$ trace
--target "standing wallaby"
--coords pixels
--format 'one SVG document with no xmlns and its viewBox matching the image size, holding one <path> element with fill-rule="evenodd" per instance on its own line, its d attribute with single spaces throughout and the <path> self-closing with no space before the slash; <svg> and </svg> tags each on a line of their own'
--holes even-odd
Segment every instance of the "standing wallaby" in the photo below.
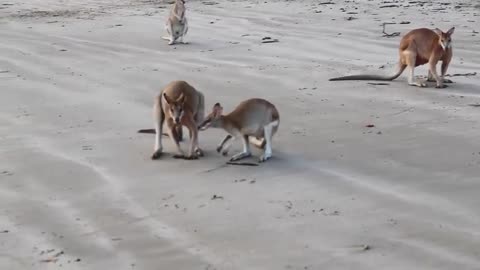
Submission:
<svg viewBox="0 0 480 270">
<path fill-rule="evenodd" d="M 158 159 L 162 153 L 162 141 L 161 141 L 163 125 L 165 120 L 167 121 L 167 132 L 172 141 L 176 145 L 178 154 L 174 155 L 175 158 L 196 159 L 204 154 L 198 146 L 198 125 L 204 120 L 204 95 L 185 81 L 173 81 L 164 88 L 160 95 L 156 96 L 154 103 L 155 137 L 154 152 L 151 159 Z M 182 125 L 188 128 L 191 141 L 189 151 L 186 157 L 180 147 L 179 142 L 182 138 Z"/>
<path fill-rule="evenodd" d="M 176 0 L 174 5 L 170 13 L 165 26 L 167 32 L 169 36 L 167 37 L 161 37 L 164 39 L 169 40 L 169 45 L 173 45 L 178 39 L 182 43 L 187 43 L 183 41 L 183 37 L 187 34 L 188 30 L 188 24 L 186 16 L 185 0 Z"/>
<path fill-rule="evenodd" d="M 399 50 L 399 61 L 397 71 L 394 75 L 390 76 L 368 75 L 356 75 L 333 78 L 329 81 L 350 80 L 377 80 L 390 81 L 395 79 L 400 76 L 408 65 L 410 72 L 408 79 L 409 85 L 425 87 L 426 83 L 415 81 L 414 76 L 414 68 L 421 65 L 428 63 L 429 70 L 428 75 L 428 81 L 436 81 L 436 88 L 443 88 L 447 86 L 442 83 L 452 83 L 452 81 L 444 78 L 452 57 L 452 50 L 451 37 L 455 29 L 453 26 L 445 33 L 437 28 L 434 30 L 423 28 L 413 30 L 406 34 L 401 40 Z M 441 75 L 439 76 L 435 67 L 439 61 L 442 61 L 441 70 Z"/>
<path fill-rule="evenodd" d="M 212 111 L 205 119 L 199 127 L 200 131 L 211 127 L 224 129 L 228 134 L 217 147 L 217 152 L 226 155 L 231 144 L 231 138 L 241 138 L 243 145 L 243 152 L 236 154 L 229 161 L 236 161 L 251 156 L 249 141 L 256 146 L 260 148 L 265 148 L 264 156 L 263 154 L 259 161 L 264 162 L 272 157 L 272 138 L 278 130 L 280 118 L 279 114 L 275 106 L 264 99 L 255 98 L 246 100 L 240 103 L 233 111 L 226 115 L 222 115 L 223 109 L 219 102 L 215 104 Z"/>
</svg>

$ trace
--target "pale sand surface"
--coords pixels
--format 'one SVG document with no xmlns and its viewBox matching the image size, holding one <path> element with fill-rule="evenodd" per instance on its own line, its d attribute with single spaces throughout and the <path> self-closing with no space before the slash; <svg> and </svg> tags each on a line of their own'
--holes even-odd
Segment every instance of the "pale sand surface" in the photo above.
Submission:
<svg viewBox="0 0 480 270">
<path fill-rule="evenodd" d="M 454 57 L 449 73 L 468 73 L 480 71 L 480 34 L 480 8 L 475 1 L 456 1 L 448 6 L 431 0 L 422 7 L 400 0 L 391 8 L 378 8 L 389 1 L 337 1 L 329 6 L 307 1 L 225 1 L 211 2 L 189 1 L 187 5 L 190 22 L 189 45 L 168 46 L 161 38 L 168 5 L 156 1 L 4 0 L 0 7 L 0 236 L 0 269 L 170 269 L 174 270 L 339 269 L 480 269 L 480 108 L 468 105 L 480 102 L 480 75 L 453 77 L 455 83 L 446 89 L 408 87 L 405 74 L 387 86 L 376 86 L 361 82 L 328 82 L 329 77 L 364 72 L 387 74 L 394 70 L 400 37 L 382 38 L 382 22 L 397 22 L 386 31 L 403 33 L 417 27 L 457 28 L 454 37 Z M 200 142 L 207 155 L 198 161 L 173 160 L 170 155 L 174 149 L 167 137 L 164 142 L 166 157 L 152 162 L 153 135 L 136 133 L 136 129 L 153 127 L 151 112 L 153 98 L 165 84 L 174 79 L 184 79 L 206 94 L 207 109 L 220 101 L 227 112 L 243 99 L 253 97 L 265 97 L 277 105 L 281 116 L 280 130 L 274 140 L 274 159 L 257 167 L 222 167 L 226 159 L 213 150 L 224 134 L 220 129 L 201 132 Z M 280 39 L 278 43 L 261 44 L 264 36 Z M 427 75 L 425 66 L 416 71 L 416 75 Z M 232 153 L 242 148 L 237 142 Z M 214 195 L 224 197 L 212 201 Z"/>
</svg>

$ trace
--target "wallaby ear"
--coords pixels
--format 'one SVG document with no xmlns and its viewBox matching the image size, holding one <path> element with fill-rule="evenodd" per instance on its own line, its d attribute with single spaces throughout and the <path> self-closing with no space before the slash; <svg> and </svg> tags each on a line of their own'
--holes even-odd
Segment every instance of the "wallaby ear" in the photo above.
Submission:
<svg viewBox="0 0 480 270">
<path fill-rule="evenodd" d="M 182 93 L 181 93 L 177 100 L 177 103 L 183 104 L 185 101 L 185 95 Z"/>
<path fill-rule="evenodd" d="M 167 95 L 166 93 L 163 93 L 163 95 L 165 99 L 168 104 L 172 104 L 173 102 Z"/>
<path fill-rule="evenodd" d="M 448 35 L 452 35 L 454 33 L 455 27 L 451 27 L 453 28 L 450 28 L 447 32 Z"/>
<path fill-rule="evenodd" d="M 221 103 L 216 103 L 213 107 L 213 111 L 214 117 L 218 117 L 218 116 L 222 115 L 223 109 L 221 105 L 219 104 Z"/>
<path fill-rule="evenodd" d="M 433 30 L 437 35 L 442 36 L 443 32 L 443 31 L 438 28 L 436 28 Z"/>
</svg>

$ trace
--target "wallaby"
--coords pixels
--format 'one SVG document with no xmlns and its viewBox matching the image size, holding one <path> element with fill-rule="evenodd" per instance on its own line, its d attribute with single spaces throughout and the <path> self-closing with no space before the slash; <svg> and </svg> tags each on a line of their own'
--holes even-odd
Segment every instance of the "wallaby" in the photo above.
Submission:
<svg viewBox="0 0 480 270">
<path fill-rule="evenodd" d="M 455 29 L 454 26 L 445 33 L 437 28 L 433 30 L 425 28 L 415 29 L 406 34 L 401 40 L 399 50 L 399 61 L 397 70 L 395 74 L 390 76 L 368 75 L 356 75 L 333 78 L 329 81 L 350 80 L 377 80 L 390 81 L 399 77 L 408 65 L 410 72 L 408 79 L 409 85 L 424 87 L 427 85 L 423 82 L 414 81 L 414 68 L 421 65 L 428 63 L 429 72 L 428 73 L 428 81 L 436 81 L 436 88 L 443 88 L 447 86 L 443 83 L 452 83 L 452 81 L 444 78 L 452 57 L 452 48 L 451 37 Z M 439 76 L 435 67 L 439 61 L 442 61 L 441 70 L 441 75 Z"/>
<path fill-rule="evenodd" d="M 173 81 L 166 86 L 159 95 L 155 97 L 154 104 L 155 135 L 154 152 L 151 159 L 158 159 L 162 153 L 162 141 L 161 141 L 163 125 L 165 120 L 167 121 L 167 133 L 177 148 L 178 154 L 174 155 L 175 158 L 196 159 L 204 154 L 198 145 L 198 125 L 203 122 L 204 116 L 204 95 L 185 81 Z M 182 125 L 188 128 L 190 136 L 190 148 L 187 156 L 185 156 L 179 144 L 182 139 Z M 138 132 L 151 133 L 147 128 Z"/>
<path fill-rule="evenodd" d="M 264 154 L 260 158 L 260 162 L 266 161 L 272 157 L 272 138 L 278 130 L 280 119 L 279 114 L 275 106 L 267 100 L 255 98 L 246 100 L 240 103 L 233 111 L 226 115 L 222 115 L 223 109 L 219 102 L 213 106 L 212 112 L 208 115 L 199 127 L 200 130 L 205 130 L 211 127 L 224 129 L 228 134 L 217 147 L 217 152 L 226 155 L 231 144 L 231 138 L 241 138 L 243 145 L 243 152 L 236 154 L 229 161 L 236 161 L 251 156 L 249 141 L 256 146 L 260 148 L 265 148 Z"/>
<path fill-rule="evenodd" d="M 184 36 L 188 33 L 188 24 L 186 16 L 185 0 L 176 0 L 174 5 L 170 12 L 169 16 L 166 22 L 165 28 L 169 36 L 167 37 L 161 37 L 164 39 L 169 40 L 169 45 L 173 45 L 179 38 L 180 43 L 187 44 L 183 40 Z"/>
</svg>

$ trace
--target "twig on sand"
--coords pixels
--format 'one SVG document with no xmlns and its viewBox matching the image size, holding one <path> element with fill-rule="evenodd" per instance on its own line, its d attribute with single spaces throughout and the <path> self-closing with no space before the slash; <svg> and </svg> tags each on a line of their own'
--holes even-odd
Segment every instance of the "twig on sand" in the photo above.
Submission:
<svg viewBox="0 0 480 270">
<path fill-rule="evenodd" d="M 476 76 L 477 74 L 477 72 L 474 72 L 470 73 L 460 73 L 450 74 L 446 74 L 445 77 L 450 77 L 465 76 L 465 77 L 472 76 Z"/>
<path fill-rule="evenodd" d="M 258 163 L 248 162 L 233 162 L 229 161 L 225 163 L 228 165 L 233 165 L 248 166 L 259 166 L 259 164 Z"/>
<path fill-rule="evenodd" d="M 475 103 L 477 104 L 468 104 L 468 106 L 475 107 L 480 107 L 480 103 Z"/>
<path fill-rule="evenodd" d="M 220 4 L 218 2 L 210 1 L 203 1 L 202 4 L 207 5 L 215 5 Z"/>
<path fill-rule="evenodd" d="M 364 244 L 362 245 L 354 245 L 351 247 L 358 249 L 362 251 L 366 251 L 371 249 L 371 248 L 368 244 Z"/>
<path fill-rule="evenodd" d="M 225 197 L 214 194 L 211 199 L 212 200 L 221 199 L 225 199 L 223 198 Z"/>
<path fill-rule="evenodd" d="M 390 5 L 385 5 L 378 7 L 381 8 L 388 8 L 399 7 L 399 5 L 392 4 Z"/>
<path fill-rule="evenodd" d="M 386 25 L 389 24 L 396 24 L 394 23 L 384 23 L 382 24 L 383 30 L 382 29 L 383 37 L 395 37 L 400 35 L 400 32 L 394 32 L 390 34 L 385 31 L 386 29 Z"/>
<path fill-rule="evenodd" d="M 416 108 L 414 107 L 410 107 L 408 108 L 407 108 L 398 112 L 391 114 L 391 116 L 395 116 L 403 113 L 412 111 L 412 109 Z"/>
<path fill-rule="evenodd" d="M 220 164 L 222 165 L 206 170 L 202 172 L 206 173 L 209 173 L 215 171 L 219 169 L 224 168 L 228 166 L 228 164 L 224 163 L 226 164 Z"/>
<path fill-rule="evenodd" d="M 155 131 L 155 129 L 141 129 L 136 132 L 138 133 L 144 133 L 153 134 L 157 133 Z M 162 133 L 162 136 L 164 136 L 168 137 L 169 135 L 166 133 Z"/>
<path fill-rule="evenodd" d="M 389 83 L 375 83 L 369 82 L 366 84 L 375 85 L 389 85 Z"/>
<path fill-rule="evenodd" d="M 263 38 L 262 39 L 262 43 L 272 43 L 279 42 L 279 40 L 277 39 L 273 39 L 270 37 L 265 37 Z"/>
<path fill-rule="evenodd" d="M 227 167 L 229 165 L 249 166 L 259 166 L 259 164 L 258 163 L 248 162 L 235 162 L 229 161 L 225 163 L 213 168 L 203 171 L 205 173 L 209 173 L 217 170 L 223 168 Z"/>
<path fill-rule="evenodd" d="M 320 2 L 322 3 L 318 3 L 318 5 L 323 5 L 336 4 L 333 2 Z"/>
</svg>

